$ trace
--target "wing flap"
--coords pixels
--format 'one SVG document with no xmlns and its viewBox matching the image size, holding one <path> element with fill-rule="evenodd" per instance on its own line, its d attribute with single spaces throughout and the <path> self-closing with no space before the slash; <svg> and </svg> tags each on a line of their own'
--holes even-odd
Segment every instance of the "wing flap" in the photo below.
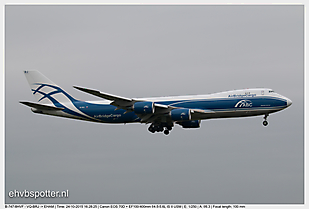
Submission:
<svg viewBox="0 0 309 209">
<path fill-rule="evenodd" d="M 215 111 L 204 109 L 206 110 L 198 109 L 192 109 L 190 110 L 194 112 L 193 113 L 209 114 L 214 114 L 215 112 Z"/>
<path fill-rule="evenodd" d="M 33 108 L 41 110 L 49 110 L 58 111 L 63 110 L 66 108 L 62 108 L 46 105 L 40 104 L 31 102 L 23 101 L 19 101 L 20 103 Z"/>
</svg>

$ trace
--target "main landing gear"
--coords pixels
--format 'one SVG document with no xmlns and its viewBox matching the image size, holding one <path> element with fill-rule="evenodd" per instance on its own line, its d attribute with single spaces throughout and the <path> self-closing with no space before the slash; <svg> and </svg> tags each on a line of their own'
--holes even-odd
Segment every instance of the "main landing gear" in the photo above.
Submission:
<svg viewBox="0 0 309 209">
<path fill-rule="evenodd" d="M 265 114 L 263 123 L 261 123 L 265 126 L 267 126 L 268 125 L 267 118 L 269 115 L 270 114 Z"/>
<path fill-rule="evenodd" d="M 173 126 L 162 123 L 160 124 L 154 124 L 154 123 L 150 125 L 148 129 L 151 133 L 160 132 L 162 132 L 166 135 L 168 135 L 172 129 L 172 127 Z"/>
</svg>

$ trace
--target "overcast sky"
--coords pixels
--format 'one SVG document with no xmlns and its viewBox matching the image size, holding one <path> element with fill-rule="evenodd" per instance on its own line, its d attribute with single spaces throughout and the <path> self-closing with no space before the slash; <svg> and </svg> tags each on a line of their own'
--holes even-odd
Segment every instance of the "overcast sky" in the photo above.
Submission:
<svg viewBox="0 0 309 209">
<path fill-rule="evenodd" d="M 303 203 L 304 107 L 304 34 L 304 6 L 19 6 L 11 5 L 5 7 L 5 114 L 5 156 L 6 170 L 5 189 L 6 203 L 245 203 Z M 38 70 L 78 99 L 87 100 L 100 100 L 95 97 L 73 89 L 73 85 L 83 86 L 126 97 L 141 97 L 204 94 L 234 89 L 260 87 L 270 88 L 292 100 L 292 106 L 281 112 L 269 116 L 269 127 L 262 127 L 263 116 L 249 118 L 204 120 L 200 129 L 186 130 L 176 125 L 168 137 L 160 133 L 152 134 L 147 130 L 148 126 L 137 124 L 117 125 L 99 124 L 34 114 L 26 107 L 18 103 L 19 100 L 35 101 L 22 71 L 31 69 Z M 8 191 L 15 190 L 69 190 L 70 197 L 63 199 L 8 199 Z"/>
</svg>

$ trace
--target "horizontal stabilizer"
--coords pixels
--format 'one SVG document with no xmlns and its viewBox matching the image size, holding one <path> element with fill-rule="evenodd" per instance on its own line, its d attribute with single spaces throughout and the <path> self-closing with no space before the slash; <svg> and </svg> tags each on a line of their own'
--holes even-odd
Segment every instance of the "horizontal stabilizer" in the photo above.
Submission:
<svg viewBox="0 0 309 209">
<path fill-rule="evenodd" d="M 20 103 L 33 108 L 40 110 L 52 110 L 56 111 L 63 110 L 66 108 L 61 108 L 52 106 L 46 105 L 35 103 L 23 101 L 20 101 Z"/>
</svg>

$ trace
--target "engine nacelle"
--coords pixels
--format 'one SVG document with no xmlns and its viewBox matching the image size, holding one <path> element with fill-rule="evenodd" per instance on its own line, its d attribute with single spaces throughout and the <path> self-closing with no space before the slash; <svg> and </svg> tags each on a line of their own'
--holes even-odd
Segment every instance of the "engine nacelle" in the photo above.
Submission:
<svg viewBox="0 0 309 209">
<path fill-rule="evenodd" d="M 200 126 L 200 122 L 202 121 L 198 120 L 194 120 L 190 121 L 186 121 L 177 123 L 182 126 L 184 128 L 199 128 Z"/>
<path fill-rule="evenodd" d="M 155 109 L 154 107 L 154 103 L 152 102 L 136 102 L 133 106 L 134 112 L 137 114 L 150 114 L 154 113 Z"/>
<path fill-rule="evenodd" d="M 171 119 L 174 121 L 182 121 L 191 120 L 191 114 L 190 109 L 182 108 L 184 109 L 175 109 L 171 110 L 170 115 L 171 115 Z"/>
</svg>

